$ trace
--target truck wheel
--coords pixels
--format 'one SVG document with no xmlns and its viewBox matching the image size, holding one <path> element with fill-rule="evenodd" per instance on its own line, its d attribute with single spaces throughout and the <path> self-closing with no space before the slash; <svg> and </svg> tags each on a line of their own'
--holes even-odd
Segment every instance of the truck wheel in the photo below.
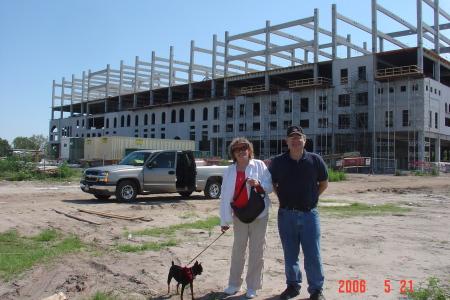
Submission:
<svg viewBox="0 0 450 300">
<path fill-rule="evenodd" d="M 217 199 L 220 197 L 221 193 L 221 184 L 219 181 L 215 180 L 208 180 L 204 191 L 205 197 L 208 199 Z"/>
<path fill-rule="evenodd" d="M 188 197 L 194 192 L 192 191 L 185 191 L 183 192 L 179 192 L 180 195 L 184 197 Z"/>
<path fill-rule="evenodd" d="M 109 195 L 93 195 L 99 200 L 108 200 L 111 196 Z"/>
<path fill-rule="evenodd" d="M 125 180 L 120 182 L 117 186 L 116 193 L 116 198 L 121 202 L 129 202 L 134 201 L 137 195 L 137 189 L 136 185 L 133 181 L 127 180 Z"/>
</svg>

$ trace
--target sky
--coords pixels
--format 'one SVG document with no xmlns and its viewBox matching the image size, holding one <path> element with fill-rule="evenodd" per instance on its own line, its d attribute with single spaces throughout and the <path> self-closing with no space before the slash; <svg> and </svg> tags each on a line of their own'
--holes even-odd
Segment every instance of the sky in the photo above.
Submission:
<svg viewBox="0 0 450 300">
<path fill-rule="evenodd" d="M 0 0 L 0 138 L 6 140 L 11 144 L 16 137 L 30 137 L 34 135 L 48 136 L 51 113 L 53 80 L 61 84 L 63 76 L 70 81 L 73 75 L 78 78 L 82 77 L 83 72 L 104 70 L 109 63 L 112 69 L 119 69 L 121 59 L 126 65 L 133 66 L 137 55 L 141 61 L 150 62 L 152 50 L 158 57 L 169 58 L 170 46 L 174 46 L 174 59 L 189 62 L 191 39 L 197 47 L 211 49 L 214 33 L 220 42 L 224 40 L 226 30 L 232 35 L 264 28 L 267 20 L 274 25 L 313 16 L 315 7 L 319 13 L 319 27 L 331 31 L 331 5 L 336 3 L 338 13 L 371 28 L 371 0 L 322 0 L 318 1 L 294 0 L 229 0 L 223 1 L 201 0 L 63 0 Z M 378 4 L 416 26 L 416 0 L 378 0 Z M 371 37 L 342 22 L 338 22 L 338 34 L 342 36 L 352 33 L 352 42 L 361 46 L 367 41 L 367 48 L 371 50 Z M 407 29 L 378 12 L 378 28 L 385 33 Z M 433 17 L 428 6 L 423 3 L 424 21 L 433 26 Z M 441 7 L 450 14 L 450 1 L 440 0 Z M 398 39 L 414 47 L 415 40 Z M 385 42 L 385 50 L 398 48 Z M 329 40 L 321 35 L 319 39 L 321 44 Z M 345 56 L 346 51 L 343 47 L 337 55 Z M 302 38 L 302 33 L 291 32 Z M 203 64 L 211 66 L 210 59 Z M 440 23 L 450 23 L 443 18 Z M 450 38 L 449 29 L 444 34 Z"/>
</svg>

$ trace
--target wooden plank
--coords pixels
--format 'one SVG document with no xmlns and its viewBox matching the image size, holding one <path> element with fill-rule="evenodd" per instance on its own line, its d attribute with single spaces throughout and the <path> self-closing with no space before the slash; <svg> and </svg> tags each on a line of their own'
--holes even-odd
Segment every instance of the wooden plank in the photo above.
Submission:
<svg viewBox="0 0 450 300">
<path fill-rule="evenodd" d="M 87 220 L 71 215 L 67 214 L 57 210 L 53 209 L 56 212 L 60 214 L 62 214 L 70 218 L 71 218 L 81 221 L 96 225 L 100 225 L 102 224 L 98 223 Z"/>
</svg>

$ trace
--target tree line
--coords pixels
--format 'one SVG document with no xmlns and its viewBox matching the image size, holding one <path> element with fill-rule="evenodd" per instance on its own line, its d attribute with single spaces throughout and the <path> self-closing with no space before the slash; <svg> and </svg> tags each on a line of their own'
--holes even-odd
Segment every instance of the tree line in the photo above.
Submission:
<svg viewBox="0 0 450 300">
<path fill-rule="evenodd" d="M 45 154 L 49 154 L 49 147 L 48 138 L 42 135 L 33 135 L 30 137 L 16 137 L 12 142 L 12 144 L 9 143 L 8 140 L 0 138 L 0 157 L 4 157 L 7 156 L 8 150 L 14 149 L 37 150 Z"/>
</svg>

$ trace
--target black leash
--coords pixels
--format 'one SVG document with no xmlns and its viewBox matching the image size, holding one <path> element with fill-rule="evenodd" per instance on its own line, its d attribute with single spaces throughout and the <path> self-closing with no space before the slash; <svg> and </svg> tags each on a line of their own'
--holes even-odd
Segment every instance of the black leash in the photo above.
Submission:
<svg viewBox="0 0 450 300">
<path fill-rule="evenodd" d="M 202 251 L 194 258 L 185 266 L 188 266 L 190 264 L 197 258 L 206 250 L 215 242 L 226 232 L 223 232 L 212 242 Z"/>
</svg>

